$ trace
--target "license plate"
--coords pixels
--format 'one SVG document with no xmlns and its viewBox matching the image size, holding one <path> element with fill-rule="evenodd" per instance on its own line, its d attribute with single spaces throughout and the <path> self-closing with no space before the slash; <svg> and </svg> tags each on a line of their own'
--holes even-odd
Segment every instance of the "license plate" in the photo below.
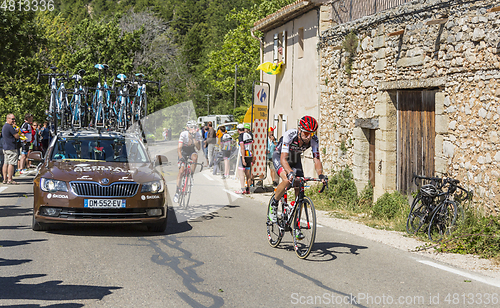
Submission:
<svg viewBox="0 0 500 308">
<path fill-rule="evenodd" d="M 84 202 L 84 207 L 87 208 L 125 208 L 126 206 L 126 200 L 124 199 L 85 199 Z"/>
</svg>

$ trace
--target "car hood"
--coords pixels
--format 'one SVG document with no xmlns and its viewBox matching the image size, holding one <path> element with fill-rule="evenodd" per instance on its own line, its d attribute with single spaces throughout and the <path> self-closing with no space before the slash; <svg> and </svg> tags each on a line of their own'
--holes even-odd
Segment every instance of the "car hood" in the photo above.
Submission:
<svg viewBox="0 0 500 308">
<path fill-rule="evenodd" d="M 71 181 L 94 181 L 99 182 L 106 177 L 110 183 L 124 181 L 132 181 L 142 183 L 154 180 L 158 180 L 162 178 L 160 174 L 154 169 L 150 163 L 120 163 L 98 162 L 86 162 L 63 161 L 59 162 L 49 162 L 48 166 L 41 169 L 39 173 L 39 177 L 51 178 L 68 182 Z"/>
</svg>

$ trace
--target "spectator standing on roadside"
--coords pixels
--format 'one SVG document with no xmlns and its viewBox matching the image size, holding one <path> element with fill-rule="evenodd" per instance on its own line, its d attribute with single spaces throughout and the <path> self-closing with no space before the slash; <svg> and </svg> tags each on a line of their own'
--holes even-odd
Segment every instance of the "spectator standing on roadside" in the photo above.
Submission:
<svg viewBox="0 0 500 308">
<path fill-rule="evenodd" d="M 239 136 L 238 141 L 240 148 L 240 152 L 241 156 L 238 165 L 240 184 L 241 190 L 236 192 L 240 194 L 250 194 L 250 187 L 252 183 L 251 174 L 251 167 L 255 160 L 255 156 L 253 154 L 253 138 L 251 134 L 246 132 L 243 124 L 238 124 L 238 130 Z M 245 183 L 245 176 L 246 178 L 246 186 Z"/>
<path fill-rule="evenodd" d="M 224 164 L 224 175 L 221 177 L 224 179 L 229 177 L 230 167 L 230 163 L 229 159 L 231 155 L 231 149 L 232 137 L 226 131 L 225 126 L 220 126 L 220 130 L 222 133 L 220 144 L 220 147 L 223 154 Z"/>
<path fill-rule="evenodd" d="M 277 142 L 274 135 L 274 128 L 270 127 L 269 126 L 268 133 L 268 143 L 266 155 L 266 159 L 268 167 L 270 171 L 272 180 L 275 187 L 278 185 L 278 181 L 279 179 L 272 160 L 272 157 L 274 153 L 275 149 L 277 145 Z"/>
<path fill-rule="evenodd" d="M 20 129 L 22 134 L 23 133 L 26 137 L 26 139 L 22 141 L 21 152 L 20 163 L 19 167 L 20 171 L 20 175 L 28 171 L 26 169 L 28 165 L 27 156 L 29 153 L 32 140 L 33 136 L 32 135 L 32 127 L 31 125 L 33 120 L 33 116 L 29 113 L 27 113 L 24 118 L 24 122 Z"/>
<path fill-rule="evenodd" d="M 47 121 L 46 120 L 43 124 L 43 128 L 42 128 L 40 133 L 41 137 L 41 141 L 42 151 L 44 155 L 48 147 L 50 139 L 50 134 Z"/>
<path fill-rule="evenodd" d="M 163 130 L 162 136 L 163 134 L 164 141 L 167 141 L 168 135 L 168 130 L 169 129 L 165 128 Z"/>
<path fill-rule="evenodd" d="M 20 137 L 19 132 L 14 129 L 13 124 L 15 124 L 15 116 L 12 114 L 8 114 L 6 118 L 6 122 L 2 128 L 3 154 L 4 152 L 4 164 L 2 168 L 3 176 L 3 184 L 19 184 L 13 180 L 14 171 L 18 161 L 18 156 L 16 146 L 17 139 L 21 138 Z"/>
<path fill-rule="evenodd" d="M 208 156 L 208 148 L 207 139 L 208 131 L 208 127 L 209 126 L 205 125 L 202 130 L 203 144 L 202 148 L 203 148 L 204 155 L 206 160 L 206 167 L 210 166 L 209 165 Z"/>
<path fill-rule="evenodd" d="M 209 166 L 210 168 L 213 164 L 213 161 L 214 149 L 216 141 L 216 133 L 212 125 L 212 122 L 210 121 L 209 120 L 208 125 L 207 141 L 208 149 L 208 156 Z"/>
<path fill-rule="evenodd" d="M 3 166 L 4 162 L 3 145 L 3 140 L 2 133 L 0 130 L 0 171 L 2 171 Z M 4 180 L 3 176 L 3 172 L 0 172 L 0 180 Z"/>
</svg>

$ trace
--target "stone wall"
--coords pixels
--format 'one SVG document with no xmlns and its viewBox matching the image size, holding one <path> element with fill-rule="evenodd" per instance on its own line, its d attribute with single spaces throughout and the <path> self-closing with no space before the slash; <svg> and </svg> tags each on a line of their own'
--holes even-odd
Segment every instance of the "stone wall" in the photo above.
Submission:
<svg viewBox="0 0 500 308">
<path fill-rule="evenodd" d="M 438 89 L 435 99 L 435 175 L 447 175 L 460 179 L 463 185 L 475 191 L 475 200 L 483 205 L 486 212 L 497 213 L 500 206 L 500 146 L 499 142 L 500 114 L 500 12 L 488 12 L 490 8 L 500 6 L 500 1 L 429 1 L 419 0 L 345 24 L 335 26 L 321 33 L 321 42 L 318 46 L 321 60 L 320 86 L 321 92 L 320 110 L 321 146 L 325 148 L 323 158 L 326 170 L 338 169 L 346 165 L 353 168 L 359 190 L 367 183 L 367 147 L 366 128 L 355 124 L 358 119 L 378 119 L 375 135 L 376 160 L 375 195 L 379 196 L 385 191 L 396 190 L 397 108 L 394 97 L 394 91 L 408 89 Z M 359 42 L 350 76 L 346 72 L 344 65 L 348 55 L 341 47 L 345 36 L 352 31 L 356 32 Z"/>
</svg>

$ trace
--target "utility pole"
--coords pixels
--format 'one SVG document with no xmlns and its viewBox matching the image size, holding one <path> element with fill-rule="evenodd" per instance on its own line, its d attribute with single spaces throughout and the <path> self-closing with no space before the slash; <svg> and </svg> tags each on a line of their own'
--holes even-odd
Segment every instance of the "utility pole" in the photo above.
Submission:
<svg viewBox="0 0 500 308">
<path fill-rule="evenodd" d="M 235 66 L 235 74 L 234 91 L 234 109 L 236 109 L 237 90 L 237 71 L 238 67 L 236 63 Z"/>
<path fill-rule="evenodd" d="M 213 96 L 208 94 L 204 96 L 208 97 L 207 98 L 207 105 L 208 111 L 207 115 L 209 115 L 210 114 L 209 109 L 210 111 L 209 106 L 209 100 L 210 96 Z"/>
</svg>

